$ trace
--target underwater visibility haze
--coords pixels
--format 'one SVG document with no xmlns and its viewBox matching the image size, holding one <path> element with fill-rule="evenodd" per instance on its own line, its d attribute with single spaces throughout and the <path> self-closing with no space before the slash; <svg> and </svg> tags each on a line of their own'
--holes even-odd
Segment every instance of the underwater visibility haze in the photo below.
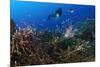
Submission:
<svg viewBox="0 0 100 67">
<path fill-rule="evenodd" d="M 60 25 L 61 25 L 61 23 L 65 24 L 64 25 L 68 22 L 70 22 L 74 24 L 78 22 L 79 22 L 83 21 L 88 18 L 91 19 L 95 19 L 95 13 L 94 15 L 95 11 L 95 7 L 94 6 L 84 5 L 85 6 L 80 5 L 66 4 L 62 4 L 52 3 L 54 4 L 49 3 L 33 2 L 26 2 L 20 1 L 22 2 L 13 0 L 11 2 L 11 17 L 15 22 L 18 26 L 22 26 L 26 24 L 31 25 L 33 24 L 34 27 L 34 24 L 36 28 L 38 28 L 42 26 L 43 24 L 43 27 L 47 27 L 55 29 L 55 28 L 57 24 Z M 62 15 L 58 18 L 56 18 L 56 17 L 49 20 L 48 21 L 48 16 L 55 13 L 60 7 L 62 10 Z M 63 23 L 64 20 L 65 23 Z"/>
<path fill-rule="evenodd" d="M 52 3 L 34 2 L 25 2 L 21 1 L 11 0 L 10 10 L 11 18 L 11 66 L 14 67 L 12 66 L 34 65 L 47 64 L 64 63 L 83 62 L 94 61 L 95 59 L 95 6 L 91 5 L 82 5 L 68 4 Z"/>
</svg>

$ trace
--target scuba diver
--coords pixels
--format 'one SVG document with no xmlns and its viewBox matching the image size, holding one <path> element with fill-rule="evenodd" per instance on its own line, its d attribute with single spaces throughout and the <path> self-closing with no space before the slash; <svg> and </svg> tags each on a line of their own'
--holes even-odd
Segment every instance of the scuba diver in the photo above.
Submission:
<svg viewBox="0 0 100 67">
<path fill-rule="evenodd" d="M 69 9 L 68 12 L 70 13 L 74 13 L 76 11 L 73 9 Z"/>
<path fill-rule="evenodd" d="M 62 8 L 60 8 L 56 10 L 54 14 L 50 14 L 48 17 L 48 21 L 49 20 L 53 18 L 55 19 L 61 17 L 62 13 Z"/>
</svg>

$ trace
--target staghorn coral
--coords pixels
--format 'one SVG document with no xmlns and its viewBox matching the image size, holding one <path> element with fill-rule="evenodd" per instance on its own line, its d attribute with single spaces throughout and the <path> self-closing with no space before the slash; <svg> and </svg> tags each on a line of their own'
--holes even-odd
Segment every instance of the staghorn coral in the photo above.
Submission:
<svg viewBox="0 0 100 67">
<path fill-rule="evenodd" d="M 11 65 L 12 67 L 17 66 L 34 65 L 47 64 L 64 63 L 82 62 L 90 61 L 94 61 L 95 59 L 95 50 L 94 41 L 92 42 L 88 40 L 86 40 L 80 37 L 80 38 L 75 37 L 66 39 L 67 38 L 64 38 L 60 36 L 56 35 L 53 33 L 46 31 L 42 32 L 42 34 L 35 30 L 30 27 L 25 27 L 27 28 L 21 28 L 12 34 L 11 39 L 12 37 L 11 44 Z"/>
</svg>

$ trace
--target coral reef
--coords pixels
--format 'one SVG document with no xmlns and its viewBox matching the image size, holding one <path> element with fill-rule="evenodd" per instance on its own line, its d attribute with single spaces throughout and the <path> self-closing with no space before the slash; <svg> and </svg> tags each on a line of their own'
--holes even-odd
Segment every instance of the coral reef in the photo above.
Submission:
<svg viewBox="0 0 100 67">
<path fill-rule="evenodd" d="M 82 30 L 74 33 L 77 33 L 74 37 L 70 38 L 65 38 L 61 35 L 59 34 L 61 33 L 57 33 L 60 35 L 58 36 L 56 32 L 54 35 L 54 33 L 46 31 L 42 32 L 36 31 L 32 28 L 27 27 L 23 28 L 20 29 L 15 31 L 13 35 L 12 33 L 11 40 L 12 38 L 11 43 L 11 65 L 12 67 L 17 66 L 33 65 L 48 64 L 66 63 L 80 62 L 84 62 L 95 61 L 95 32 L 94 28 L 95 29 L 94 21 L 92 20 L 91 20 L 85 21 L 89 23 L 84 24 Z M 79 31 L 81 29 L 80 27 Z M 80 33 L 82 34 L 79 34 Z"/>
</svg>

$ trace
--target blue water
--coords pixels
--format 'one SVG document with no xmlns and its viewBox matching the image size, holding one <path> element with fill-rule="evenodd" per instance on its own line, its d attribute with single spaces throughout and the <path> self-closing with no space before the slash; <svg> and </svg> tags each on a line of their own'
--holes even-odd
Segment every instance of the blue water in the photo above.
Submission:
<svg viewBox="0 0 100 67">
<path fill-rule="evenodd" d="M 91 19 L 95 19 L 95 6 L 83 5 L 66 4 L 64 4 L 50 3 L 34 2 L 26 2 L 11 0 L 11 7 L 10 5 L 11 9 L 10 7 L 11 11 L 11 18 L 13 19 L 17 26 L 22 26 L 26 24 L 26 25 L 30 25 L 36 27 L 38 30 L 42 29 L 42 30 L 47 28 L 52 30 L 56 29 L 56 27 L 57 25 L 62 28 L 64 28 L 62 29 L 66 28 L 67 23 L 72 23 L 73 25 L 79 22 L 83 22 L 87 18 Z M 57 19 L 52 19 L 48 20 L 47 17 L 48 19 L 48 15 L 55 13 L 55 12 L 58 8 L 62 8 L 62 16 Z M 74 13 L 72 13 L 68 12 L 69 9 L 73 9 L 74 11 Z"/>
</svg>

